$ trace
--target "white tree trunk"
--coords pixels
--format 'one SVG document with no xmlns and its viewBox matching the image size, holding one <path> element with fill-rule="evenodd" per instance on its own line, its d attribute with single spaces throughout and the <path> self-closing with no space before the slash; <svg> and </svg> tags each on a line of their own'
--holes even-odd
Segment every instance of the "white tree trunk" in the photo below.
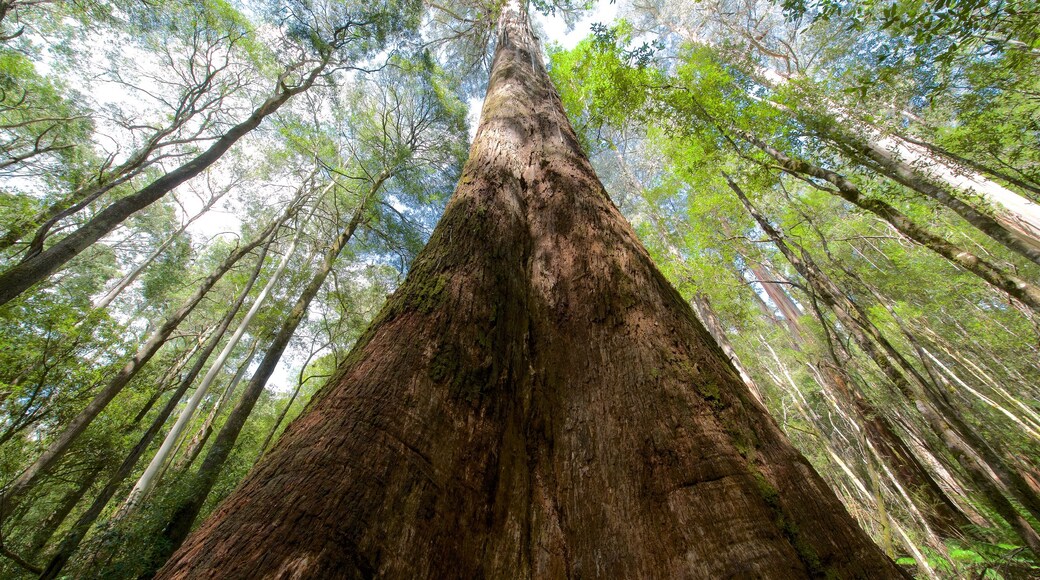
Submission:
<svg viewBox="0 0 1040 580">
<path fill-rule="evenodd" d="M 298 241 L 302 230 L 298 229 L 278 266 L 220 353 L 187 403 L 157 452 L 131 491 L 120 513 L 125 514 L 134 508 L 140 499 L 146 496 L 154 487 L 161 469 L 173 450 L 176 443 L 192 418 L 195 411 L 233 350 L 286 268 Z"/>
</svg>

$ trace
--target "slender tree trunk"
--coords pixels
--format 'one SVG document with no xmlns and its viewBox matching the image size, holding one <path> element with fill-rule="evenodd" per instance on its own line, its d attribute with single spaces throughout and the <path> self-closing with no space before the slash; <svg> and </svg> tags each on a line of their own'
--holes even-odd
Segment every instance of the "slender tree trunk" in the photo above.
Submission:
<svg viewBox="0 0 1040 580">
<path fill-rule="evenodd" d="M 995 178 L 1036 195 L 1040 195 L 1040 187 L 1034 182 L 1029 181 L 1025 174 L 1019 173 L 1021 177 L 1017 177 L 994 167 L 966 158 L 932 143 L 911 137 L 904 134 L 893 137 L 910 145 L 919 147 L 926 151 L 928 156 L 938 159 L 943 159 L 942 163 L 952 172 L 984 185 L 985 175 Z M 1034 204 L 1037 197 L 1032 197 Z M 974 176 L 971 172 L 977 172 Z"/>
<path fill-rule="evenodd" d="M 792 114 L 808 126 L 820 137 L 832 143 L 857 163 L 867 163 L 881 174 L 949 208 L 976 228 L 1011 250 L 1040 265 L 1040 205 L 978 174 L 957 170 L 930 150 L 902 137 L 888 136 L 839 110 L 836 115 L 839 120 L 858 129 L 864 135 L 857 135 L 831 119 L 821 121 L 778 103 L 771 103 L 779 109 Z M 962 200 L 949 190 L 980 198 L 992 210 L 992 215 Z"/>
<path fill-rule="evenodd" d="M 983 189 L 968 189 L 991 204 L 993 215 L 985 213 L 933 182 L 934 176 L 930 176 L 904 160 L 898 153 L 872 140 L 859 140 L 833 130 L 824 130 L 821 136 L 832 141 L 855 158 L 868 160 L 873 167 L 884 176 L 944 205 L 962 217 L 970 224 L 1010 250 L 1040 265 L 1040 206 L 1011 192 L 997 198 L 994 194 Z"/>
<path fill-rule="evenodd" d="M 1004 270 L 953 244 L 944 238 L 926 231 L 892 206 L 880 200 L 862 196 L 857 186 L 841 175 L 800 160 L 792 158 L 753 136 L 747 135 L 748 139 L 778 162 L 787 171 L 798 176 L 819 178 L 833 184 L 837 190 L 824 189 L 882 218 L 903 235 L 938 254 L 952 263 L 974 274 L 995 288 L 1018 300 L 1036 312 L 1040 312 L 1040 287 L 1024 279 Z"/>
<path fill-rule="evenodd" d="M 252 361 L 258 343 L 254 342 L 242 363 L 218 400 L 214 405 L 203 424 L 190 441 L 182 457 L 178 462 L 175 469 L 181 471 L 189 469 L 204 447 L 213 431 L 213 424 L 217 417 L 221 415 Z"/>
<path fill-rule="evenodd" d="M 55 437 L 41 455 L 7 487 L 0 496 L 0 525 L 4 521 L 25 491 L 35 482 L 38 477 L 62 457 L 68 448 L 101 412 L 159 350 L 173 332 L 209 291 L 237 262 L 272 235 L 283 222 L 296 212 L 297 204 L 292 202 L 282 215 L 256 236 L 251 242 L 244 244 L 231 253 L 208 277 L 201 281 L 197 290 L 146 339 L 134 355 L 94 397 L 88 405 L 67 423 L 63 431 Z"/>
<path fill-rule="evenodd" d="M 202 216 L 219 200 L 221 196 L 214 196 L 199 212 L 184 223 L 143 261 L 129 272 L 93 306 L 96 310 L 100 310 L 105 308 L 139 277 L 166 249 L 176 241 L 178 237 L 186 231 L 189 226 Z"/>
<path fill-rule="evenodd" d="M 880 484 L 872 457 L 865 457 L 863 463 L 870 476 L 872 491 L 868 491 L 859 478 L 840 457 L 833 444 L 825 434 L 818 416 L 807 404 L 798 386 L 775 351 L 768 343 L 764 343 L 775 361 L 780 371 L 787 380 L 795 407 L 814 431 L 813 435 L 820 441 L 830 456 L 840 467 L 859 494 L 865 506 L 874 504 L 882 537 L 882 546 L 890 557 L 895 555 L 892 543 L 891 531 L 893 527 L 898 527 L 898 523 L 889 518 L 883 493 L 884 489 Z M 934 573 L 916 545 L 912 543 L 905 534 L 901 534 L 901 539 L 907 548 L 913 555 L 921 571 L 929 578 L 935 578 Z M 780 385 L 780 378 L 773 375 L 774 380 Z M 862 446 L 865 442 L 861 439 L 858 443 Z"/>
<path fill-rule="evenodd" d="M 920 508 L 925 524 L 945 537 L 959 537 L 963 534 L 962 529 L 971 522 L 952 501 L 893 428 L 886 416 L 874 407 L 858 388 L 850 386 L 850 378 L 843 368 L 850 361 L 837 359 L 840 354 L 832 350 L 833 363 L 825 360 L 812 367 L 818 383 L 825 392 L 829 392 L 835 404 L 849 409 L 856 422 L 863 430 L 867 441 L 877 453 L 880 459 L 891 471 L 897 485 L 913 492 L 913 500 L 921 504 Z M 775 294 L 768 294 L 775 302 L 782 303 L 781 311 L 787 318 L 789 310 L 792 316 L 789 320 L 791 333 L 795 348 L 801 350 L 804 346 L 804 340 L 798 320 L 801 310 L 781 288 L 771 283 Z M 761 264 L 753 269 L 754 274 L 767 282 L 776 278 L 771 272 L 771 266 Z M 826 320 L 820 320 L 825 332 L 829 332 Z"/>
<path fill-rule="evenodd" d="M 301 367 L 296 385 L 291 396 L 279 414 L 260 447 L 259 456 L 262 456 L 266 452 L 274 438 L 279 428 L 288 414 L 293 404 L 298 397 L 304 385 L 308 380 L 304 378 L 304 374 L 314 355 L 317 351 L 313 351 Z"/>
<path fill-rule="evenodd" d="M 890 520 L 893 527 L 900 537 L 901 542 L 911 554 L 917 565 L 920 573 L 931 579 L 938 578 L 925 556 L 898 523 Z M 860 479 L 839 454 L 829 447 L 827 450 L 830 457 L 841 469 L 852 483 L 861 497 L 869 498 L 872 494 L 867 489 Z"/>
<path fill-rule="evenodd" d="M 1040 432 L 1035 426 L 1027 424 L 1028 418 L 1021 418 L 999 403 L 965 382 L 926 348 L 898 314 L 890 300 L 886 299 L 879 290 L 866 281 L 856 277 L 858 283 L 869 291 L 874 297 L 876 302 L 881 305 L 895 322 L 907 342 L 915 351 L 925 367 L 931 369 L 936 366 L 938 371 L 934 373 L 943 384 L 952 386 L 947 378 L 952 379 L 962 394 L 965 392 L 1004 415 L 1013 423 L 1022 429 L 1028 436 L 1040 442 Z M 846 273 L 855 276 L 851 271 Z"/>
<path fill-rule="evenodd" d="M 391 174 L 385 170 L 377 178 L 359 204 L 350 221 L 326 251 L 320 266 L 297 300 L 275 335 L 263 358 L 236 405 L 232 410 L 199 468 L 191 493 L 175 510 L 167 527 L 164 531 L 164 538 L 170 547 L 168 554 L 177 549 L 187 536 L 210 491 L 215 484 L 222 468 L 229 456 L 239 435 L 290 340 L 306 314 L 310 304 L 331 272 L 336 260 L 351 239 L 362 220 L 370 202 Z"/>
<path fill-rule="evenodd" d="M 77 189 L 58 201 L 53 203 L 40 211 L 33 217 L 14 224 L 8 224 L 8 229 L 0 239 L 0 250 L 7 249 L 20 241 L 26 236 L 36 230 L 30 247 L 44 240 L 51 227 L 63 218 L 75 213 L 115 187 L 128 181 L 139 173 L 140 167 L 132 168 L 126 165 L 107 175 L 110 180 L 92 186 L 86 185 Z M 123 173 L 119 172 L 124 169 L 129 172 Z"/>
<path fill-rule="evenodd" d="M 927 340 L 947 356 L 967 371 L 979 381 L 985 384 L 1018 409 L 1032 426 L 1040 431 L 1040 413 L 1022 401 L 1023 397 L 1027 400 L 1035 395 L 1026 383 L 1006 386 L 1022 391 L 1018 397 L 1011 394 L 1005 387 L 982 368 L 980 364 L 985 365 L 980 361 L 974 361 L 967 355 L 957 352 L 956 348 L 940 336 L 926 327 L 920 327 L 928 336 Z M 929 356 L 935 357 L 929 352 Z"/>
<path fill-rule="evenodd" d="M 80 517 L 66 535 L 50 558 L 40 578 L 46 580 L 55 579 L 75 552 L 91 527 L 96 521 L 124 481 L 130 474 L 137 463 L 173 412 L 218 345 L 249 293 L 264 262 L 273 239 L 264 245 L 257 259 L 256 269 L 245 286 L 197 357 L 192 367 L 182 379 L 175 390 L 136 444 L 130 451 L 88 508 Z"/>
<path fill-rule="evenodd" d="M 834 495 L 753 398 L 685 302 L 659 272 L 603 189 L 581 149 L 544 69 L 524 11 L 514 1 L 504 6 L 482 121 L 460 183 L 442 219 L 408 277 L 328 385 L 239 488 L 161 570 L 158 577 L 465 577 L 515 578 L 581 576 L 716 578 L 730 576 L 789 578 L 814 574 L 879 578 L 903 575 L 857 526 Z"/>
<path fill-rule="evenodd" d="M 828 387 L 835 388 L 837 397 L 853 409 L 866 438 L 874 447 L 880 457 L 891 469 L 898 484 L 906 488 L 921 505 L 922 514 L 930 527 L 945 537 L 959 537 L 963 535 L 962 528 L 970 523 L 897 434 L 885 416 L 876 409 L 862 394 L 858 389 L 850 388 L 844 374 L 838 369 L 830 365 L 823 365 Z"/>
<path fill-rule="evenodd" d="M 296 232 L 291 242 L 286 249 L 282 259 L 225 345 L 182 410 L 177 420 L 165 438 L 159 449 L 127 497 L 122 513 L 132 510 L 141 498 L 145 497 L 156 483 L 161 470 L 171 456 L 175 446 L 194 415 L 195 411 L 238 343 L 269 294 L 280 279 L 293 254 L 302 231 L 302 226 Z M 250 282 L 251 286 L 255 281 L 255 277 Z M 254 274 L 259 275 L 259 268 Z"/>
<path fill-rule="evenodd" d="M 213 142 L 210 147 L 186 163 L 157 179 L 135 193 L 116 200 L 95 215 L 86 223 L 50 247 L 26 257 L 23 261 L 0 274 L 0 305 L 5 304 L 32 286 L 49 276 L 88 247 L 112 231 L 133 214 L 150 205 L 178 186 L 201 173 L 216 162 L 240 139 L 259 126 L 264 119 L 275 112 L 293 96 L 310 88 L 327 66 L 331 53 L 327 53 L 315 68 L 311 69 L 300 84 L 288 88 L 281 80 L 274 94 L 257 107 L 246 120 L 232 127 Z"/>
<path fill-rule="evenodd" d="M 1023 484 L 1019 475 L 1007 467 L 979 436 L 963 422 L 941 397 L 903 359 L 865 316 L 810 260 L 804 249 L 801 256 L 797 256 L 778 231 L 757 211 L 734 181 L 727 176 L 728 183 L 749 212 L 778 248 L 835 313 L 857 344 L 877 365 L 899 391 L 920 413 L 932 429 L 950 449 L 975 485 L 995 511 L 1011 525 L 1025 544 L 1036 554 L 1040 554 L 1040 536 L 1029 521 L 1018 512 L 1007 496 L 1014 497 L 1031 513 L 1037 511 L 1037 496 Z M 913 378 L 908 379 L 904 371 Z"/>
<path fill-rule="evenodd" d="M 782 315 L 790 333 L 796 342 L 802 342 L 802 330 L 799 320 L 803 313 L 801 308 L 787 293 L 782 286 L 785 282 L 781 276 L 774 274 L 771 264 L 765 263 L 755 263 L 745 258 L 748 267 L 762 286 L 767 296 L 776 306 Z"/>
<path fill-rule="evenodd" d="M 5 249 L 20 240 L 36 227 L 34 238 L 29 245 L 27 253 L 35 253 L 39 251 L 51 228 L 60 221 L 78 212 L 115 187 L 131 180 L 156 161 L 152 156 L 162 145 L 163 139 L 171 135 L 192 118 L 192 104 L 213 86 L 214 77 L 206 74 L 199 83 L 182 95 L 178 103 L 177 111 L 170 120 L 170 124 L 157 130 L 120 165 L 107 171 L 108 164 L 99 169 L 97 176 L 39 212 L 34 218 L 10 225 L 10 229 L 0 240 L 0 249 Z"/>
<path fill-rule="evenodd" d="M 993 219 L 1023 242 L 1035 249 L 1040 249 L 1040 206 L 1029 198 L 1012 191 L 976 172 L 979 165 L 968 163 L 962 158 L 950 160 L 952 154 L 920 141 L 914 141 L 901 136 L 877 134 L 870 141 L 871 159 L 878 163 L 884 163 L 899 172 L 912 171 L 920 180 L 934 182 L 969 196 L 979 198 L 992 212 Z M 1000 177 L 1028 190 L 1037 192 L 1036 188 L 1001 173 Z"/>
</svg>

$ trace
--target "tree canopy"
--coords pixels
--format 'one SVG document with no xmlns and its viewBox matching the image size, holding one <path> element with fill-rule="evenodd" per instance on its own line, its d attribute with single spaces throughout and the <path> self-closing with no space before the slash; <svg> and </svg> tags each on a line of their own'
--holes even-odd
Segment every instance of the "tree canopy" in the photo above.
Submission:
<svg viewBox="0 0 1040 580">
<path fill-rule="evenodd" d="M 0 0 L 0 577 L 134 577 L 155 573 L 188 532 L 216 508 L 351 356 L 352 348 L 410 271 L 460 181 L 470 146 L 470 109 L 485 93 L 502 4 L 481 0 L 105 1 Z M 922 577 L 1020 578 L 1040 574 L 1040 6 L 1031 1 L 618 0 L 612 22 L 597 16 L 606 4 L 535 1 L 536 30 L 589 30 L 585 39 L 543 37 L 550 76 L 578 139 L 610 195 L 656 263 L 718 344 L 744 383 L 875 542 L 909 574 Z"/>
</svg>

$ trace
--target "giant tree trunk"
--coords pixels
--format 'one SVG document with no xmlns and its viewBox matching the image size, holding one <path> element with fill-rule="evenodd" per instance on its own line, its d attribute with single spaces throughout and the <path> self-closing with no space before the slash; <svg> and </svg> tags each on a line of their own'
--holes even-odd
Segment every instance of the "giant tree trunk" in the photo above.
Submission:
<svg viewBox="0 0 1040 580">
<path fill-rule="evenodd" d="M 543 67 L 524 12 L 510 4 L 504 10 L 481 124 L 459 186 L 433 236 L 403 284 L 336 375 L 241 486 L 170 560 L 158 577 L 554 577 L 794 577 L 828 573 L 841 577 L 898 577 L 900 572 L 871 542 L 751 395 L 677 292 L 668 285 L 605 192 L 581 150 Z"/>
</svg>

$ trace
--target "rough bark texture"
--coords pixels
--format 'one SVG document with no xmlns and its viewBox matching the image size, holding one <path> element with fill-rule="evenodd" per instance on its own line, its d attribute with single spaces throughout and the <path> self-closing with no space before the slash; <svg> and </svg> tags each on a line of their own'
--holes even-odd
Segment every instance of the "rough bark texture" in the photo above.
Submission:
<svg viewBox="0 0 1040 580">
<path fill-rule="evenodd" d="M 246 480 L 159 573 L 159 578 L 321 577 L 552 578 L 568 576 L 659 577 L 898 577 L 901 573 L 859 529 L 829 489 L 756 402 L 686 304 L 661 275 L 607 195 L 581 150 L 542 66 L 526 17 L 514 7 L 505 10 L 481 124 L 460 184 L 442 220 L 407 279 L 333 379 Z"/>
<path fill-rule="evenodd" d="M 1040 240 L 1036 238 L 1035 223 L 1024 214 L 1016 214 L 998 200 L 986 199 L 995 205 L 993 217 L 976 208 L 945 189 L 933 183 L 897 154 L 873 142 L 858 141 L 847 135 L 843 135 L 836 131 L 824 131 L 823 136 L 832 140 L 841 148 L 849 152 L 851 156 L 869 160 L 877 171 L 896 182 L 933 199 L 951 209 L 973 226 L 1008 248 L 1035 263 L 1040 264 Z M 1036 204 L 1019 197 L 1020 209 L 1036 214 Z M 1002 198 L 1006 202 L 1011 200 Z"/>
</svg>

